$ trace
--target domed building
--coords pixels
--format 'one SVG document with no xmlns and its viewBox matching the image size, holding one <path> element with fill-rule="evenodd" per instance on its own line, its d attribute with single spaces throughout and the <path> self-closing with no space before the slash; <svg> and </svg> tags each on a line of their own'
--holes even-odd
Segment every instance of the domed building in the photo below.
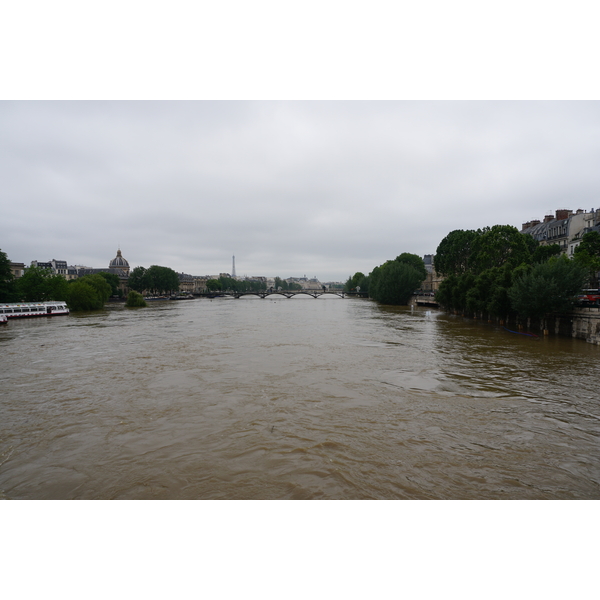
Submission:
<svg viewBox="0 0 600 600">
<path fill-rule="evenodd" d="M 122 256 L 120 248 L 119 247 L 116 257 L 110 261 L 109 265 L 109 269 L 119 269 L 123 271 L 128 275 L 130 270 L 128 261 L 124 258 Z"/>
<path fill-rule="evenodd" d="M 127 260 L 123 258 L 120 249 L 118 249 L 116 257 L 109 262 L 108 268 L 104 268 L 98 269 L 94 268 L 82 267 L 73 268 L 77 277 L 83 277 L 87 275 L 92 275 L 102 273 L 110 273 L 117 276 L 119 279 L 119 288 L 124 296 L 128 293 L 128 281 L 130 268 Z"/>
</svg>

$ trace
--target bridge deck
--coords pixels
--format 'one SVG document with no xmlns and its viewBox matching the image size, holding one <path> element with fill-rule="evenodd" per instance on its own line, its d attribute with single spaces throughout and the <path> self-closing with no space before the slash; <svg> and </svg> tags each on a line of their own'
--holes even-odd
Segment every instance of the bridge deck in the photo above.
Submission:
<svg viewBox="0 0 600 600">
<path fill-rule="evenodd" d="M 342 291 L 322 291 L 318 290 L 270 291 L 249 291 L 245 292 L 223 291 L 208 292 L 197 294 L 198 296 L 212 298 L 229 296 L 237 299 L 243 296 L 253 295 L 264 299 L 268 296 L 273 295 L 283 296 L 289 299 L 294 296 L 301 295 L 307 295 L 316 299 L 317 298 L 323 295 L 335 295 L 341 298 L 345 298 L 346 293 Z"/>
</svg>

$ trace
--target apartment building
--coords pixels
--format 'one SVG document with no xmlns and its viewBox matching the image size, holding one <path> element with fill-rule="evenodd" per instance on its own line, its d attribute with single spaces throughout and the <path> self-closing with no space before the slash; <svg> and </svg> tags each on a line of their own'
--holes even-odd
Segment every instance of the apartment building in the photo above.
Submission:
<svg viewBox="0 0 600 600">
<path fill-rule="evenodd" d="M 529 221 L 522 225 L 521 233 L 530 235 L 542 245 L 559 244 L 562 253 L 571 256 L 585 234 L 600 225 L 600 209 L 595 210 L 592 208 L 589 212 L 579 209 L 575 211 L 564 209 L 557 209 L 554 215 L 545 215 L 543 221 L 537 220 Z"/>
</svg>

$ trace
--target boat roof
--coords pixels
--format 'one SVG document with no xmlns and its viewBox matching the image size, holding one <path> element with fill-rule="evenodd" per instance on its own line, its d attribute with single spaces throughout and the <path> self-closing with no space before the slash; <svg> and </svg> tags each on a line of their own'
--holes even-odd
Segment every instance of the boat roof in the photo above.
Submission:
<svg viewBox="0 0 600 600">
<path fill-rule="evenodd" d="M 61 304 L 66 304 L 66 301 L 55 301 L 49 300 L 51 301 L 37 302 L 31 302 L 9 303 L 0 303 L 0 307 L 8 308 L 19 307 L 28 307 L 43 306 Z"/>
</svg>

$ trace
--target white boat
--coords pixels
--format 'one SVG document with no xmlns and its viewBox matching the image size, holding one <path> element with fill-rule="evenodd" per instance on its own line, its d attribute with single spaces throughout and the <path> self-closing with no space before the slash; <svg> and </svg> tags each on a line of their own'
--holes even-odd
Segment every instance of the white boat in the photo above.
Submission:
<svg viewBox="0 0 600 600">
<path fill-rule="evenodd" d="M 7 316 L 3 314 L 0 314 L 0 324 L 6 324 L 8 321 Z"/>
<path fill-rule="evenodd" d="M 46 316 L 65 315 L 70 313 L 65 301 L 47 301 L 45 302 L 28 302 L 18 303 L 0 304 L 0 318 L 3 316 L 8 319 L 13 318 L 25 318 Z"/>
</svg>

